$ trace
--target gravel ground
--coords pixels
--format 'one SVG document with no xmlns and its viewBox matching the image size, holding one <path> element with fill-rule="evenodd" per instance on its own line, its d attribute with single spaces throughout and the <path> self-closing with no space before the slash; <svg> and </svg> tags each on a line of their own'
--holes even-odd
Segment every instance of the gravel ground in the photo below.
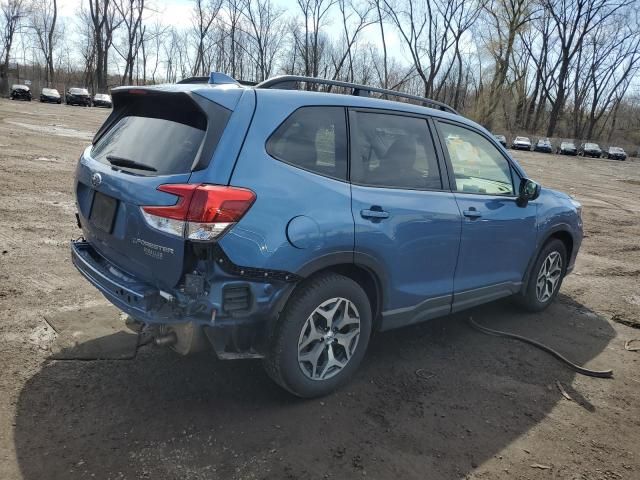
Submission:
<svg viewBox="0 0 640 480">
<path fill-rule="evenodd" d="M 625 341 L 640 337 L 640 213 L 640 162 L 575 158 L 529 153 L 514 153 L 534 180 L 573 193 L 584 205 L 586 237 L 574 273 L 566 279 L 557 302 L 542 314 L 523 314 L 506 300 L 469 311 L 482 324 L 534 337 L 591 368 L 613 368 L 616 377 L 606 380 L 577 376 L 544 353 L 510 340 L 485 336 L 467 327 L 463 314 L 375 336 L 359 374 L 346 388 L 322 400 L 304 401 L 293 398 L 272 384 L 255 361 L 221 362 L 210 352 L 182 358 L 168 350 L 143 346 L 132 361 L 65 361 L 48 359 L 56 336 L 43 317 L 107 303 L 71 266 L 67 242 L 78 235 L 72 195 L 72 175 L 77 158 L 109 111 L 99 109 L 0 101 L 0 479 L 240 479 L 400 478 L 405 479 L 639 479 L 640 471 L 640 352 L 625 351 Z M 563 397 L 558 382 L 572 400 Z"/>
</svg>

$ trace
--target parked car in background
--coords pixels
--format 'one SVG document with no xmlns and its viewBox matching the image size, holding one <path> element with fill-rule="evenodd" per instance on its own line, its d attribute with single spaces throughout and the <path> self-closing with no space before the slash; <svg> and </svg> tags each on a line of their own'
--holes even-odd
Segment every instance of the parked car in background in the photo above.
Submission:
<svg viewBox="0 0 640 480">
<path fill-rule="evenodd" d="M 507 140 L 505 136 L 503 135 L 501 135 L 497 134 L 499 135 L 494 135 L 494 137 L 503 147 L 507 148 Z"/>
<path fill-rule="evenodd" d="M 594 143 L 582 143 L 578 151 L 578 155 L 586 157 L 592 157 L 597 158 L 602 155 L 602 151 L 598 144 Z"/>
<path fill-rule="evenodd" d="M 48 88 L 44 88 L 41 90 L 40 99 L 39 97 L 40 102 L 53 103 L 61 104 L 62 100 L 60 95 L 57 89 Z"/>
<path fill-rule="evenodd" d="M 549 139 L 547 138 L 539 138 L 534 147 L 534 151 L 539 152 L 549 153 L 553 153 L 553 147 Z"/>
<path fill-rule="evenodd" d="M 626 152 L 621 147 L 617 147 L 611 146 L 608 150 L 604 152 L 604 156 L 609 159 L 611 159 L 622 160 L 622 161 L 626 160 L 627 156 Z"/>
<path fill-rule="evenodd" d="M 577 155 L 577 149 L 574 143 L 567 141 L 563 141 L 565 142 L 561 142 L 560 146 L 557 150 L 557 154 L 558 153 L 562 155 L 569 155 L 573 156 Z"/>
<path fill-rule="evenodd" d="M 99 93 L 93 96 L 93 106 L 97 107 L 101 107 L 112 108 L 112 100 L 110 95 L 106 94 L 101 94 Z"/>
<path fill-rule="evenodd" d="M 511 149 L 521 150 L 531 150 L 531 142 L 529 138 L 525 137 L 517 136 L 512 143 Z"/>
<path fill-rule="evenodd" d="M 65 103 L 68 105 L 74 105 L 85 106 L 90 107 L 92 103 L 91 96 L 86 88 L 70 88 L 67 93 L 65 99 Z"/>
<path fill-rule="evenodd" d="M 14 84 L 11 89 L 10 98 L 11 100 L 15 100 L 19 99 L 21 100 L 32 101 L 32 94 L 29 87 L 25 85 L 19 84 Z"/>
<path fill-rule="evenodd" d="M 365 354 L 372 332 L 402 327 L 512 295 L 529 311 L 543 311 L 556 297 L 565 275 L 572 270 L 582 239 L 581 205 L 565 194 L 535 183 L 487 130 L 440 102 L 386 90 L 384 96 L 420 100 L 419 105 L 362 96 L 280 89 L 293 83 L 332 85 L 358 92 L 382 89 L 328 80 L 293 76 L 277 77 L 247 88 L 225 75 L 212 73 L 210 85 L 182 84 L 169 87 L 122 87 L 112 90 L 114 109 L 77 162 L 74 186 L 78 223 L 83 237 L 70 243 L 72 261 L 81 274 L 136 323 L 155 326 L 157 344 L 169 345 L 182 354 L 212 347 L 221 359 L 262 358 L 267 373 L 281 386 L 301 398 L 325 395 L 345 383 L 356 371 Z"/>
</svg>

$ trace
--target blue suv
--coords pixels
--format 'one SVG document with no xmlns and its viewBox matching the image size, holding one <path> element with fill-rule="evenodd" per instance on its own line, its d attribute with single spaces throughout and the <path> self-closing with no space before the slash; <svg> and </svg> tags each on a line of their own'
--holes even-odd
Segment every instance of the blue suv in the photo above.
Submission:
<svg viewBox="0 0 640 480">
<path fill-rule="evenodd" d="M 529 310 L 541 311 L 555 299 L 564 276 L 571 271 L 582 239 L 581 205 L 565 194 L 536 185 L 490 133 L 440 102 L 365 86 L 305 77 L 278 77 L 248 88 L 221 74 L 213 73 L 208 84 L 196 83 L 113 89 L 113 111 L 78 161 L 75 183 L 78 221 L 84 236 L 71 244 L 74 265 L 106 298 L 138 323 L 154 327 L 157 342 L 184 354 L 212 346 L 220 359 L 262 358 L 268 374 L 280 385 L 301 398 L 326 394 L 345 382 L 359 366 L 373 332 L 405 326 L 513 295 Z M 371 93 L 403 97 L 404 102 L 370 98 Z M 303 85 L 341 93 L 297 90 Z"/>
</svg>

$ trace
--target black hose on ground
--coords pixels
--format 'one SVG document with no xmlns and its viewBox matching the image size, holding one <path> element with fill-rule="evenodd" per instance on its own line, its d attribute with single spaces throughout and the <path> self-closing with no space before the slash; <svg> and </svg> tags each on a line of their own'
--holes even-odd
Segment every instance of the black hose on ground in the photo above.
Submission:
<svg viewBox="0 0 640 480">
<path fill-rule="evenodd" d="M 600 371 L 587 369 L 572 362 L 556 351 L 549 347 L 529 338 L 515 334 L 492 329 L 481 325 L 475 322 L 472 317 L 468 317 L 468 324 L 473 328 L 488 335 L 515 339 L 534 346 L 548 353 L 565 364 L 578 373 L 586 376 L 602 378 L 613 378 L 613 370 L 608 370 Z"/>
</svg>

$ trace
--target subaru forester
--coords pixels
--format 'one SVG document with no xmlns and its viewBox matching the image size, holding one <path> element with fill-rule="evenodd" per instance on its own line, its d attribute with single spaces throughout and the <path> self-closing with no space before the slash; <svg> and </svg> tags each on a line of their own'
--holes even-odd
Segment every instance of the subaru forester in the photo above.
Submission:
<svg viewBox="0 0 640 480">
<path fill-rule="evenodd" d="M 247 87 L 222 74 L 212 73 L 210 82 L 122 88 L 112 90 L 113 110 L 79 159 L 75 177 L 75 191 L 81 238 L 71 243 L 73 264 L 104 296 L 137 323 L 156 327 L 157 341 L 183 354 L 209 347 L 222 359 L 262 358 L 268 374 L 280 385 L 299 397 L 321 396 L 343 384 L 359 368 L 372 333 L 414 324 L 512 295 L 528 310 L 543 311 L 555 298 L 565 275 L 572 270 L 582 239 L 581 205 L 567 195 L 536 184 L 488 131 L 439 102 L 362 85 L 304 77 L 280 77 Z M 373 98 L 397 96 L 403 101 Z"/>
</svg>

